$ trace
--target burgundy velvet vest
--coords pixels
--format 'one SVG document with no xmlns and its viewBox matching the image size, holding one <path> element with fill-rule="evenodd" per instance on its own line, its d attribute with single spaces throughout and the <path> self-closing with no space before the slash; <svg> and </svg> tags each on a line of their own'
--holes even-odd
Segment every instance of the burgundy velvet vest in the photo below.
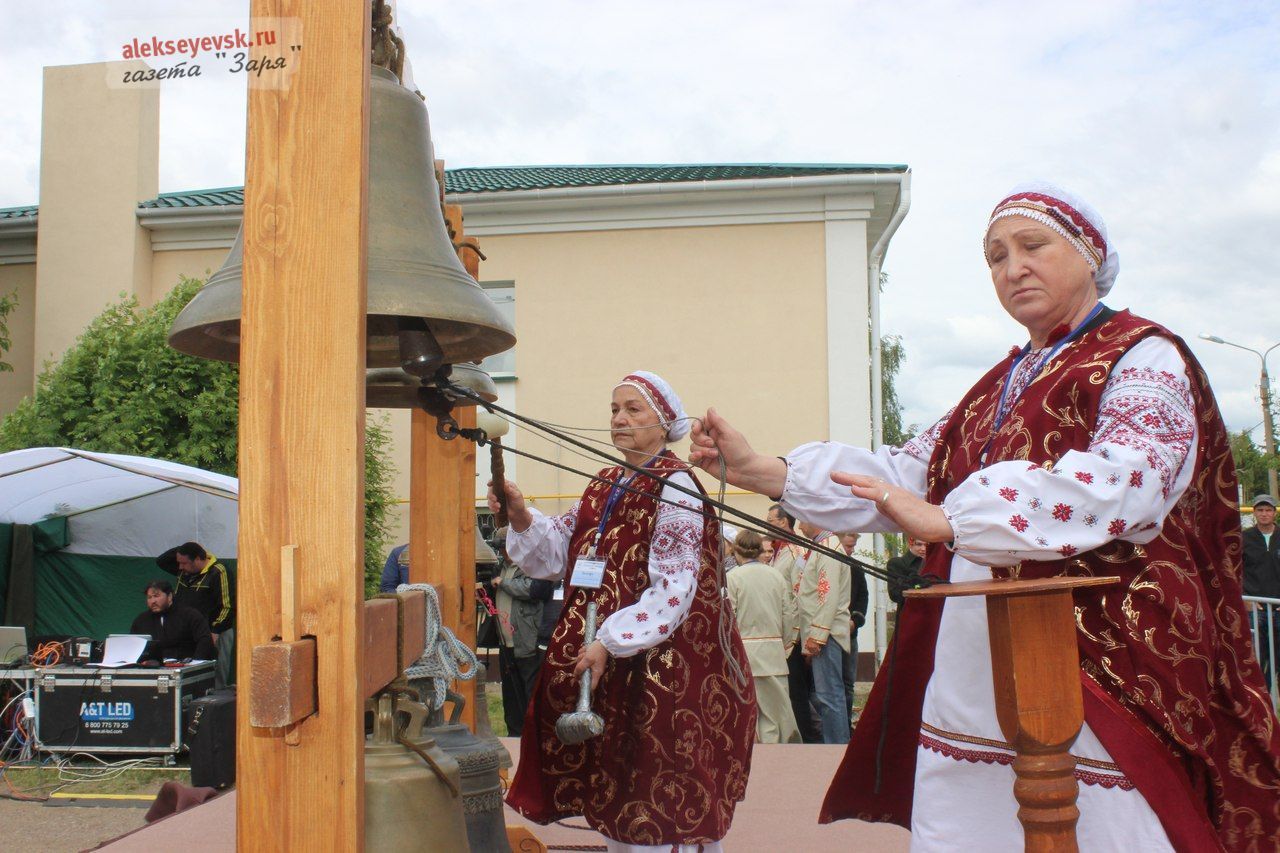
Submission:
<svg viewBox="0 0 1280 853">
<path fill-rule="evenodd" d="M 579 689 L 572 672 L 583 638 L 587 602 L 594 594 L 600 623 L 616 610 L 633 605 L 650 585 L 648 562 L 662 482 L 641 475 L 629 484 L 642 493 L 624 493 L 611 515 L 596 552 L 607 561 L 603 585 L 597 590 L 566 588 L 564 609 L 552 636 L 525 723 L 518 768 L 507 801 L 528 818 L 542 823 L 582 814 L 594 829 L 613 839 L 639 845 L 711 842 L 726 835 L 737 803 L 745 795 L 757 712 L 748 663 L 730 608 L 722 601 L 718 572 L 720 528 L 710 508 L 703 504 L 700 565 L 694 601 L 685 620 L 673 630 L 656 615 L 653 629 L 667 638 L 649 650 L 627 658 L 610 658 L 591 705 L 606 721 L 603 735 L 576 746 L 560 743 L 553 728 L 560 715 L 574 710 Z M 602 471 L 582 495 L 569 547 L 569 564 L 591 547 L 612 483 L 626 474 L 620 467 Z M 669 453 L 655 462 L 652 471 L 669 474 L 689 467 Z M 732 671 L 727 654 L 733 656 L 746 679 L 740 681 Z"/>
<path fill-rule="evenodd" d="M 1088 724 L 1155 810 L 1178 849 L 1242 848 L 1254 842 L 1269 850 L 1280 846 L 1280 733 L 1251 648 L 1242 599 L 1240 530 L 1234 470 L 1226 433 L 1205 376 L 1182 340 L 1155 324 L 1121 311 L 1075 341 L 1029 385 L 994 432 L 996 411 L 1012 356 L 998 364 L 965 396 L 942 431 L 929 466 L 927 499 L 935 504 L 984 465 L 1016 459 L 1073 477 L 1056 464 L 1069 450 L 1086 451 L 1092 439 L 1102 393 L 1116 363 L 1135 343 L 1155 334 L 1173 341 L 1188 365 L 1200 439 L 1186 463 L 1194 466 L 1191 484 L 1165 520 L 1158 537 L 1143 546 L 1117 540 L 1082 554 L 1067 547 L 1061 560 L 1033 561 L 994 571 L 997 577 L 1035 578 L 1063 575 L 1116 575 L 1120 585 L 1083 590 L 1076 594 L 1077 635 Z M 886 820 L 909 827 L 920 710 L 933 662 L 941 605 L 911 602 L 900 613 L 896 652 L 899 672 L 892 689 L 892 729 L 882 761 L 887 771 L 879 795 L 868 790 L 883 699 L 878 682 L 824 807 L 823 820 L 845 817 Z M 924 569 L 946 579 L 950 569 L 950 552 L 931 546 Z M 1120 535 L 1126 519 L 1098 519 Z M 1135 485 L 1154 472 L 1128 472 Z"/>
</svg>

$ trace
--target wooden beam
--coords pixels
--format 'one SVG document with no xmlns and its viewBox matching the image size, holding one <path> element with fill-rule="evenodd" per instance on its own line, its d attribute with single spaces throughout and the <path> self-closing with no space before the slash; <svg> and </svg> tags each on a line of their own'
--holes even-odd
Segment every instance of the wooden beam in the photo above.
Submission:
<svg viewBox="0 0 1280 853">
<path fill-rule="evenodd" d="M 310 639 L 261 644 L 253 647 L 251 653 L 251 679 L 248 693 L 249 721 L 252 726 L 262 728 L 288 727 L 314 714 L 317 708 L 316 661 L 316 642 Z"/>
<path fill-rule="evenodd" d="M 362 694 L 364 698 L 371 697 L 401 675 L 403 670 L 398 668 L 399 622 L 397 602 L 391 599 L 377 598 L 364 602 L 364 610 Z"/>
<path fill-rule="evenodd" d="M 282 636 L 281 547 L 296 544 L 295 591 L 298 635 L 314 638 L 317 712 L 297 725 L 291 747 L 280 730 L 252 727 L 249 702 L 240 705 L 237 738 L 237 848 L 244 851 L 363 848 L 363 706 L 361 666 L 363 629 L 363 474 L 366 233 L 370 11 L 367 3 L 347 0 L 252 0 L 250 13 L 257 30 L 277 30 L 275 44 L 253 48 L 250 59 L 284 66 L 248 75 L 240 421 L 240 509 L 238 631 L 242 649 L 265 645 Z M 253 655 L 241 655 L 238 676 L 241 684 L 253 682 Z"/>
<path fill-rule="evenodd" d="M 461 444 L 461 457 L 457 471 L 459 497 L 458 509 L 459 517 L 458 544 L 459 548 L 457 568 L 459 596 L 459 608 L 456 635 L 466 647 L 476 649 L 475 542 L 475 520 L 474 499 L 476 460 L 476 444 L 457 438 L 453 443 Z M 461 720 L 475 733 L 477 702 L 486 701 L 484 692 L 485 674 L 482 669 L 472 680 L 457 682 L 455 690 L 467 698 Z M 475 406 L 455 410 L 454 415 L 461 429 L 476 427 L 477 413 Z"/>
</svg>

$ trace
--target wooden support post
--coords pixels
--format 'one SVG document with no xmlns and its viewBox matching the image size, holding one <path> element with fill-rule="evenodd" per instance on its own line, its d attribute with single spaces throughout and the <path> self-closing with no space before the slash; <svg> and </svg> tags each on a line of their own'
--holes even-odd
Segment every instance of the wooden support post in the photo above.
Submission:
<svg viewBox="0 0 1280 853">
<path fill-rule="evenodd" d="M 361 667 L 363 628 L 363 479 L 366 209 L 370 14 L 367 3 L 251 0 L 251 21 L 278 33 L 271 46 L 253 47 L 250 57 L 272 70 L 249 75 L 244 222 L 244 267 L 239 444 L 240 508 L 238 634 L 244 650 L 281 645 L 291 617 L 282 606 L 282 584 L 293 582 L 299 640 L 313 638 L 314 664 L 287 653 L 282 663 L 300 676 L 293 695 L 304 707 L 284 708 L 284 718 L 304 712 L 306 697 L 314 697 L 316 711 L 296 725 L 297 746 L 288 746 L 284 729 L 255 727 L 249 701 L 239 704 L 237 735 L 237 848 L 243 851 L 363 849 L 363 705 Z M 239 683 L 253 683 L 256 653 L 239 656 Z M 281 547 L 296 544 L 296 565 L 285 582 Z M 310 693 L 304 683 L 308 666 L 314 673 Z"/>
<path fill-rule="evenodd" d="M 460 595 L 457 634 L 460 641 L 469 648 L 476 649 L 475 536 L 475 505 L 474 501 L 476 458 L 476 444 L 456 438 L 454 443 L 461 444 L 461 458 L 457 469 L 459 496 L 459 541 L 457 572 Z M 478 702 L 486 701 L 484 688 L 486 676 L 482 662 L 481 669 L 473 679 L 457 683 L 455 689 L 467 698 L 461 720 L 475 733 Z M 455 411 L 454 416 L 461 428 L 476 428 L 477 411 L 474 405 Z"/>
<path fill-rule="evenodd" d="M 986 596 L 996 710 L 1001 731 L 1016 752 L 1014 795 L 1020 806 L 1018 816 L 1024 830 L 1025 850 L 1037 853 L 1069 853 L 1078 849 L 1076 838 L 1078 784 L 1074 774 L 1076 762 L 1069 750 L 1079 733 L 1084 720 L 1072 590 L 1079 587 L 1115 584 L 1119 578 L 1059 577 L 1039 580 L 987 581 L 944 584 L 905 593 L 909 598 L 940 598 L 975 595 Z"/>
</svg>

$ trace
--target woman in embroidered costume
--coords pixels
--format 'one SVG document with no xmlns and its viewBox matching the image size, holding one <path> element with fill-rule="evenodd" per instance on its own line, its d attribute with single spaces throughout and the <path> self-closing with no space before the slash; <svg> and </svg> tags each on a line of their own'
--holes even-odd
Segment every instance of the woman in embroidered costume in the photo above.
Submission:
<svg viewBox="0 0 1280 853">
<path fill-rule="evenodd" d="M 789 513 L 831 529 L 900 530 L 930 543 L 923 570 L 953 581 L 1067 575 L 1119 575 L 1122 585 L 1080 591 L 1075 598 L 1086 723 L 1073 748 L 1080 786 L 1078 836 L 1081 850 L 1280 850 L 1280 728 L 1251 648 L 1241 595 L 1240 531 L 1234 471 L 1223 424 L 1203 372 L 1181 339 L 1150 321 L 1099 303 L 1113 284 L 1119 264 L 1101 217 L 1083 201 L 1054 186 L 1019 186 L 992 211 L 983 247 L 1004 310 L 1029 330 L 1030 342 L 994 366 L 943 420 L 902 447 L 868 451 L 832 443 L 805 444 L 781 460 L 760 455 L 713 411 L 694 431 L 693 462 L 710 467 L 723 457 L 732 483 L 766 494 L 780 495 Z M 1012 753 L 995 718 L 984 600 L 975 596 L 934 603 L 908 602 L 899 615 L 893 688 L 887 692 L 883 668 L 822 809 L 822 821 L 853 817 L 907 826 L 917 849 L 1020 849 L 1023 840 L 1013 793 Z M 884 718 L 890 720 L 876 788 L 877 747 Z"/>
<path fill-rule="evenodd" d="M 756 723 L 755 699 L 744 649 L 720 588 L 720 528 L 708 506 L 664 483 L 702 491 L 688 467 L 664 446 L 689 434 L 688 419 L 672 387 L 653 373 L 639 372 L 626 376 L 612 392 L 612 440 L 627 461 L 660 477 L 632 475 L 620 466 L 603 470 L 569 513 L 553 519 L 527 507 L 518 489 L 508 481 L 509 555 L 531 577 L 566 580 L 565 607 L 553 633 L 525 723 L 518 767 L 507 801 L 528 818 L 543 823 L 581 814 L 607 839 L 609 851 L 671 850 L 673 846 L 717 852 L 745 790 Z M 604 734 L 577 745 L 564 745 L 555 734 L 556 719 L 575 708 L 580 674 L 590 669 L 594 710 L 605 719 Z M 590 600 L 597 602 L 600 622 L 595 642 L 583 648 L 585 614 Z M 604 560 L 603 579 L 592 580 L 583 561 Z"/>
</svg>

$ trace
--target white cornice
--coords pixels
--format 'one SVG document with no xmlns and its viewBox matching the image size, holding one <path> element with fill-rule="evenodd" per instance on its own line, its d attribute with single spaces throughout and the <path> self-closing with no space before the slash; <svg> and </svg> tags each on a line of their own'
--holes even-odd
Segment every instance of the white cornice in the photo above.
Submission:
<svg viewBox="0 0 1280 853">
<path fill-rule="evenodd" d="M 37 233 L 36 216 L 0 221 L 0 265 L 34 264 L 36 260 L 36 243 Z"/>
<path fill-rule="evenodd" d="M 155 252 L 204 249 L 229 249 L 232 245 L 243 216 L 243 205 L 226 205 L 215 207 L 176 208 L 144 208 L 137 211 L 138 224 L 150 232 L 152 248 Z"/>
<path fill-rule="evenodd" d="M 867 239 L 875 243 L 885 231 L 909 172 L 877 172 L 799 177 L 556 188 L 485 193 L 452 193 L 445 200 L 463 205 L 468 234 L 479 237 L 492 235 L 853 220 L 867 220 Z M 154 252 L 230 248 L 244 213 L 242 204 L 212 207 L 138 209 L 138 224 L 149 231 Z M 34 263 L 35 227 L 26 221 L 19 227 L 0 224 L 0 263 Z"/>
<path fill-rule="evenodd" d="M 446 200 L 463 206 L 468 234 L 478 237 L 507 234 L 827 221 L 845 219 L 869 219 L 868 235 L 878 237 L 896 199 L 902 173 L 874 173 L 869 174 L 566 188 L 447 195 Z"/>
</svg>

